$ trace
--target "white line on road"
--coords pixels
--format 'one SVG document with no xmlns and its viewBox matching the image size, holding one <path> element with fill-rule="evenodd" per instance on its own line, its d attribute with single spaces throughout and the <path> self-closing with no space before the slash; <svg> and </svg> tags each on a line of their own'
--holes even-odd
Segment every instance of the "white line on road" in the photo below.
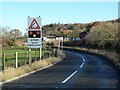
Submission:
<svg viewBox="0 0 120 90">
<path fill-rule="evenodd" d="M 81 69 L 85 63 L 85 60 L 81 54 L 80 56 L 80 54 L 68 51 L 67 52 L 74 54 L 75 54 L 81 57 L 83 61 L 81 65 L 80 66 Z"/>
<path fill-rule="evenodd" d="M 80 56 L 80 54 L 68 51 L 66 51 L 66 52 L 77 55 L 81 57 L 83 61 L 81 65 L 80 66 L 81 69 L 85 63 L 85 60 L 81 54 Z M 73 73 L 63 81 L 62 80 L 63 85 L 65 83 L 78 72 L 77 70 Z"/>
<path fill-rule="evenodd" d="M 83 62 L 81 66 L 80 64 L 80 68 L 82 68 L 84 64 Z"/>
<path fill-rule="evenodd" d="M 78 71 L 76 71 L 73 73 L 62 82 L 62 83 L 66 83 L 71 77 L 75 75 Z"/>
<path fill-rule="evenodd" d="M 0 82 L 0 85 L 10 82 L 15 81 L 13 80 L 17 80 L 21 78 L 29 75 L 39 71 L 42 70 L 46 69 L 60 62 L 61 60 L 53 64 L 51 64 L 42 68 L 32 71 L 27 73 L 14 78 L 7 80 L 3 82 Z M 65 58 L 64 56 L 63 59 Z"/>
<path fill-rule="evenodd" d="M 85 63 L 85 60 L 82 55 L 78 55 L 80 56 L 81 56 L 81 57 L 83 61 L 82 65 L 80 65 L 80 68 L 82 68 Z"/>
</svg>

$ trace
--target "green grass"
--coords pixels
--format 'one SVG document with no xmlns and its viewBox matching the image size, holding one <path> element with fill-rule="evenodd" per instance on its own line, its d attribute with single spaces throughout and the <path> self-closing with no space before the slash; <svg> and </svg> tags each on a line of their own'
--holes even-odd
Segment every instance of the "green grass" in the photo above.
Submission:
<svg viewBox="0 0 120 90">
<path fill-rule="evenodd" d="M 25 64 L 25 59 L 27 63 L 28 61 L 28 48 L 24 47 L 13 47 L 11 48 L 4 48 L 2 52 L 5 53 L 5 62 L 6 66 L 13 66 L 15 63 L 15 52 L 18 52 L 18 61 L 19 65 L 24 64 Z M 39 49 L 32 49 L 31 54 L 32 59 L 35 59 L 36 56 L 38 59 L 39 55 Z M 42 50 L 42 56 L 46 53 L 51 53 L 51 51 L 49 50 L 44 50 L 46 49 Z"/>
<path fill-rule="evenodd" d="M 35 70 L 39 69 L 44 67 L 58 62 L 64 58 L 65 56 L 64 52 L 60 51 L 58 51 L 59 53 L 58 52 L 58 57 L 51 57 L 41 60 L 35 62 L 30 65 L 23 66 L 16 68 L 10 67 L 6 67 L 4 71 L 0 72 L 0 81 L 3 82 L 7 80 L 9 80 L 16 77 L 24 74 L 32 71 Z"/>
</svg>

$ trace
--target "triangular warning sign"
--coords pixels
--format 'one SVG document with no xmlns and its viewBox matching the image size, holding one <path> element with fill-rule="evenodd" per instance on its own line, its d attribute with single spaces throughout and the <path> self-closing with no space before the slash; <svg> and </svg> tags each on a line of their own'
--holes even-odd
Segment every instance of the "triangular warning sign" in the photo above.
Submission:
<svg viewBox="0 0 120 90">
<path fill-rule="evenodd" d="M 35 20 L 37 19 L 33 19 L 33 20 L 30 25 L 29 28 L 30 29 L 40 29 L 40 27 L 37 21 Z"/>
</svg>

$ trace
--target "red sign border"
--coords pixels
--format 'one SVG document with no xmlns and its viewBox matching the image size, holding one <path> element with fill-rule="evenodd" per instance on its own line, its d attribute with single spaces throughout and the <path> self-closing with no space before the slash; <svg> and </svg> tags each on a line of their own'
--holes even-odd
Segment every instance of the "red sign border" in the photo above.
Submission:
<svg viewBox="0 0 120 90">
<path fill-rule="evenodd" d="M 35 20 L 37 19 L 33 19 L 28 29 L 33 30 L 39 30 L 40 28 L 40 27 L 37 21 Z M 35 21 L 38 26 L 38 28 L 29 28 L 32 27 L 32 25 L 34 21 Z"/>
</svg>

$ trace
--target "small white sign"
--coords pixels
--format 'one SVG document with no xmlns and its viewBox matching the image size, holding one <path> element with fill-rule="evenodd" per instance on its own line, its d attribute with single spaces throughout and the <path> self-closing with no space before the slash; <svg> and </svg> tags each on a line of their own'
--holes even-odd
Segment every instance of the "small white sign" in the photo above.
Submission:
<svg viewBox="0 0 120 90">
<path fill-rule="evenodd" d="M 42 39 L 40 38 L 28 38 L 28 48 L 40 48 L 42 44 Z"/>
</svg>

